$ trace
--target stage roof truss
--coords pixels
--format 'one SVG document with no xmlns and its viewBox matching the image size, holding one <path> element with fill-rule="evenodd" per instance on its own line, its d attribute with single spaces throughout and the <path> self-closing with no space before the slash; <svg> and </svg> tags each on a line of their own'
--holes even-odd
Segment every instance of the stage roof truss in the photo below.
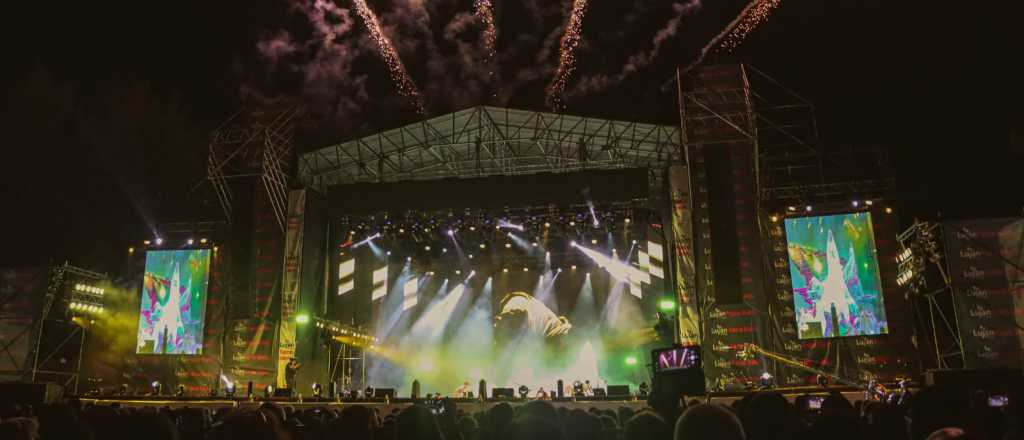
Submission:
<svg viewBox="0 0 1024 440">
<path fill-rule="evenodd" d="M 589 169 L 658 168 L 683 162 L 679 127 L 481 106 L 467 109 L 327 147 L 302 155 L 299 160 L 299 177 L 304 184 L 322 189 L 328 186 L 361 182 L 386 182 L 499 175 L 521 175 L 545 172 L 571 172 Z M 652 180 L 660 179 L 660 172 L 651 172 Z"/>
</svg>

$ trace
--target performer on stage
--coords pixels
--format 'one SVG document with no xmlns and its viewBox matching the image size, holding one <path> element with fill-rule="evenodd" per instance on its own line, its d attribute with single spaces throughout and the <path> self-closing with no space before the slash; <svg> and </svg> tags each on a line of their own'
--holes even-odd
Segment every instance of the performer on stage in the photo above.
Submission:
<svg viewBox="0 0 1024 440">
<path fill-rule="evenodd" d="M 289 362 L 286 364 L 285 371 L 285 384 L 288 389 L 293 389 L 297 388 L 296 378 L 298 370 L 301 366 L 301 365 L 296 358 L 290 358 Z"/>
<path fill-rule="evenodd" d="M 547 400 L 549 396 L 547 392 L 545 391 L 543 387 L 541 387 L 537 390 L 536 394 L 536 398 L 540 400 Z"/>
<path fill-rule="evenodd" d="M 588 396 L 589 397 L 594 395 L 593 393 L 593 389 L 589 381 L 590 380 L 586 380 L 583 385 L 582 388 L 584 396 Z"/>
<path fill-rule="evenodd" d="M 454 397 L 459 398 L 467 398 L 472 391 L 472 389 L 468 381 L 462 384 L 461 386 L 456 389 L 454 393 Z"/>
</svg>

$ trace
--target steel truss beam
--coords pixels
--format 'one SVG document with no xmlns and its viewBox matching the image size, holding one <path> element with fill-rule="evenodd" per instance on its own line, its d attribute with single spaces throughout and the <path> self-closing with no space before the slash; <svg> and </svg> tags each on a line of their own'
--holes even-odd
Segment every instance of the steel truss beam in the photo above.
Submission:
<svg viewBox="0 0 1024 440">
<path fill-rule="evenodd" d="M 299 178 L 304 184 L 322 189 L 328 186 L 360 182 L 384 182 L 498 175 L 519 175 L 543 172 L 569 172 L 590 169 L 638 168 L 660 168 L 683 160 L 678 127 L 589 118 L 576 116 L 479 106 L 331 146 L 303 155 L 299 160 Z M 658 179 L 661 173 L 651 172 L 652 179 Z"/>
<path fill-rule="evenodd" d="M 207 169 L 207 178 L 213 186 L 228 222 L 232 221 L 233 197 L 230 182 L 235 179 L 258 177 L 264 189 L 280 228 L 284 232 L 286 219 L 289 162 L 294 148 L 293 140 L 295 123 L 304 110 L 300 105 L 294 105 L 277 111 L 263 112 L 237 112 L 212 133 L 210 138 Z"/>
</svg>

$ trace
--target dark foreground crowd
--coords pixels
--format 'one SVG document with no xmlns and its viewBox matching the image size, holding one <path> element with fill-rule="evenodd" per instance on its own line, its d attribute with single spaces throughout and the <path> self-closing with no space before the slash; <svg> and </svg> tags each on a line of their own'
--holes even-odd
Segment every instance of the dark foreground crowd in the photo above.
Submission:
<svg viewBox="0 0 1024 440">
<path fill-rule="evenodd" d="M 371 406 L 349 405 L 339 411 L 331 407 L 295 409 L 289 406 L 265 403 L 258 407 L 209 409 L 189 408 L 131 408 L 115 405 L 84 405 L 77 400 L 35 407 L 4 405 L 0 409 L 0 439 L 86 440 L 101 439 L 187 440 L 194 439 L 253 440 L 407 440 L 712 440 L 833 440 L 856 439 L 899 440 L 951 439 L 956 438 L 986 440 L 1022 439 L 1020 404 L 1013 399 L 1007 407 L 990 407 L 986 395 L 972 395 L 941 388 L 924 388 L 902 404 L 867 401 L 850 402 L 837 392 L 824 399 L 820 409 L 809 409 L 801 398 L 794 405 L 774 391 L 752 394 L 727 406 L 690 401 L 687 405 L 658 411 L 653 409 L 586 410 L 557 407 L 546 401 L 534 401 L 517 406 L 501 402 L 480 413 L 463 413 L 452 403 L 415 405 L 383 415 Z"/>
</svg>

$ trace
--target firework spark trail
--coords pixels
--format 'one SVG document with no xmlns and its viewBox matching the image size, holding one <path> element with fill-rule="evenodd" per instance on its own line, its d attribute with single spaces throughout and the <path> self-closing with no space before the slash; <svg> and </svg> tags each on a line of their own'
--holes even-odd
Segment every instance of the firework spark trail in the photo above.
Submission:
<svg viewBox="0 0 1024 440">
<path fill-rule="evenodd" d="M 390 40 L 384 35 L 376 15 L 367 5 L 365 0 L 352 0 L 358 14 L 365 24 L 372 39 L 376 44 L 383 59 L 388 67 L 392 79 L 401 94 L 409 100 L 418 114 L 425 115 L 425 106 L 418 88 L 409 75 Z"/>
<path fill-rule="evenodd" d="M 684 69 L 684 73 L 689 71 L 704 61 L 708 54 L 719 49 L 728 51 L 740 45 L 749 34 L 761 24 L 768 19 L 781 2 L 781 0 L 752 0 L 726 28 L 712 39 L 701 51 L 697 59 Z"/>
<path fill-rule="evenodd" d="M 483 25 L 484 29 L 483 34 L 483 39 L 485 50 L 485 63 L 489 65 L 496 59 L 496 52 L 497 32 L 495 23 L 493 6 L 490 0 L 474 0 L 474 6 L 476 15 Z"/>
<path fill-rule="evenodd" d="M 587 5 L 587 0 L 573 0 L 572 9 L 561 40 L 559 65 L 546 91 L 546 103 L 553 111 L 564 107 L 562 96 L 569 79 L 575 68 L 575 51 L 581 41 L 581 28 Z"/>
</svg>

